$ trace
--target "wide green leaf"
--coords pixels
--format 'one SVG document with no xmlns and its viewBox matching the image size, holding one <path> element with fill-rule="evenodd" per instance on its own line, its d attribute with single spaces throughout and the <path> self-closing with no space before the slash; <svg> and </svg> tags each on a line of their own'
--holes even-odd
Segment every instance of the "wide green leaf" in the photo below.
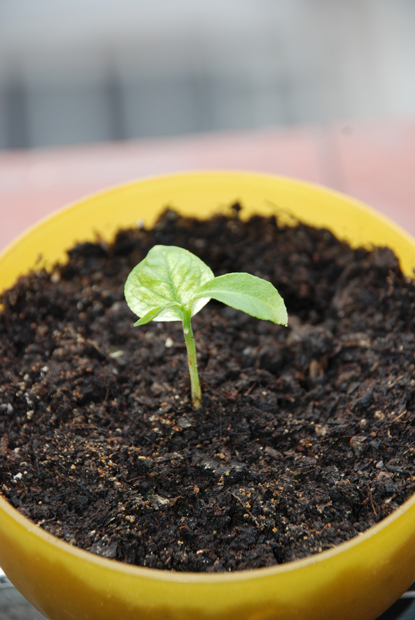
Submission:
<svg viewBox="0 0 415 620">
<path fill-rule="evenodd" d="M 125 284 L 125 296 L 127 303 L 131 310 L 146 322 L 156 317 L 158 321 L 174 321 L 183 319 L 183 314 L 179 307 L 192 308 L 192 315 L 196 314 L 209 300 L 210 296 L 199 296 L 194 304 L 195 292 L 199 290 L 202 285 L 214 278 L 214 274 L 208 266 L 197 257 L 185 249 L 172 246 L 157 245 L 152 248 L 147 255 L 130 273 Z"/>
<path fill-rule="evenodd" d="M 201 285 L 196 294 L 196 298 L 202 298 L 209 297 L 215 299 L 244 312 L 259 319 L 271 321 L 278 324 L 287 325 L 288 319 L 286 307 L 282 298 L 276 289 L 270 282 L 246 273 L 229 273 L 215 278 Z"/>
</svg>

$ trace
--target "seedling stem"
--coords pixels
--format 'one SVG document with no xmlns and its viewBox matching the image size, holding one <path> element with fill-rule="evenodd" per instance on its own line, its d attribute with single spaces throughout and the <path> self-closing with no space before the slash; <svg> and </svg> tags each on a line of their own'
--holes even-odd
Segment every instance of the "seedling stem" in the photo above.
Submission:
<svg viewBox="0 0 415 620">
<path fill-rule="evenodd" d="M 196 410 L 201 408 L 202 404 L 202 398 L 197 363 L 197 355 L 194 337 L 191 322 L 191 314 L 189 310 L 185 310 L 183 321 L 183 331 L 187 350 L 189 371 L 191 384 L 191 393 L 193 408 Z"/>
</svg>

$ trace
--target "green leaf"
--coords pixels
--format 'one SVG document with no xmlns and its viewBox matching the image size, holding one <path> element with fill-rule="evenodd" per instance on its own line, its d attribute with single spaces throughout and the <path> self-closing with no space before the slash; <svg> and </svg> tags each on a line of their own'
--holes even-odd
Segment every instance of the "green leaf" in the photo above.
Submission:
<svg viewBox="0 0 415 620">
<path fill-rule="evenodd" d="M 270 282 L 246 273 L 229 273 L 215 278 L 203 284 L 196 293 L 196 298 L 203 297 L 201 298 L 209 297 L 215 299 L 255 317 L 259 319 L 268 320 L 278 324 L 287 325 L 288 320 L 287 311 L 283 299 L 275 288 Z"/>
<path fill-rule="evenodd" d="M 146 324 L 159 316 L 163 312 L 172 307 L 176 307 L 181 311 L 179 304 L 167 304 L 167 305 L 155 308 L 146 313 L 141 319 L 134 323 L 134 326 L 138 326 Z"/>
<path fill-rule="evenodd" d="M 172 246 L 157 245 L 152 248 L 147 255 L 130 273 L 125 284 L 125 298 L 130 309 L 146 323 L 156 317 L 160 321 L 174 321 L 183 319 L 183 313 L 180 308 L 183 307 L 191 310 L 193 316 L 209 301 L 209 297 L 199 296 L 194 304 L 195 293 L 203 284 L 214 278 L 213 272 L 203 261 L 185 249 Z"/>
</svg>

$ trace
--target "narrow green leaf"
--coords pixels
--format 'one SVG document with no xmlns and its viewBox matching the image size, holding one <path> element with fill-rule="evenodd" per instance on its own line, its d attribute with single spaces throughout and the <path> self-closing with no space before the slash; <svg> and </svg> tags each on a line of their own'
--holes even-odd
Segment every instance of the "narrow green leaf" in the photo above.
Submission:
<svg viewBox="0 0 415 620">
<path fill-rule="evenodd" d="M 201 285 L 196 294 L 195 298 L 208 296 L 262 320 L 269 320 L 278 324 L 287 325 L 288 319 L 286 308 L 283 300 L 277 290 L 270 282 L 246 273 L 229 273 L 215 278 Z"/>
<path fill-rule="evenodd" d="M 158 317 L 162 313 L 172 307 L 177 308 L 180 312 L 180 308 L 178 304 L 166 304 L 168 305 L 158 307 L 153 309 L 148 312 L 140 319 L 134 323 L 134 326 L 138 326 L 146 324 L 151 321 Z"/>
<path fill-rule="evenodd" d="M 172 246 L 157 245 L 152 248 L 147 255 L 130 273 L 125 284 L 125 297 L 128 305 L 133 312 L 143 319 L 147 317 L 150 311 L 155 311 L 155 316 L 160 321 L 171 321 L 182 320 L 183 315 L 179 307 L 191 308 L 193 316 L 209 301 L 209 297 L 201 297 L 194 303 L 195 292 L 206 282 L 214 278 L 212 271 L 203 261 L 185 249 Z M 159 307 L 164 309 L 158 312 Z"/>
</svg>

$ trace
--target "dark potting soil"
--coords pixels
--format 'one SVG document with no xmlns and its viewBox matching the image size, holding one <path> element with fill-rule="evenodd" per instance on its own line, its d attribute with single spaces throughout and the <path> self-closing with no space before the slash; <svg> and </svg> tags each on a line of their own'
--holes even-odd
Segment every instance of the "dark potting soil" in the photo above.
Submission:
<svg viewBox="0 0 415 620">
<path fill-rule="evenodd" d="M 328 232 L 300 224 L 294 228 L 279 226 L 274 218 L 255 217 L 242 223 L 236 206 L 229 217 L 218 216 L 206 222 L 181 218 L 168 210 L 153 230 L 120 231 L 113 245 L 84 243 L 70 251 L 67 265 L 29 274 L 3 295 L 0 316 L 0 489 L 11 504 L 50 533 L 96 554 L 143 566 L 180 571 L 226 571 L 268 566 L 297 559 L 332 547 L 363 532 L 401 505 L 414 492 L 415 414 L 414 326 L 415 286 L 399 269 L 398 261 L 389 249 L 353 250 Z M 272 281 L 286 300 L 290 319 L 288 328 L 261 321 L 212 301 L 193 320 L 204 400 L 202 411 L 192 412 L 185 346 L 180 323 L 155 323 L 133 328 L 134 317 L 124 302 L 123 286 L 128 273 L 155 243 L 185 247 L 201 257 L 217 275 L 231 271 L 246 271 Z"/>
</svg>

